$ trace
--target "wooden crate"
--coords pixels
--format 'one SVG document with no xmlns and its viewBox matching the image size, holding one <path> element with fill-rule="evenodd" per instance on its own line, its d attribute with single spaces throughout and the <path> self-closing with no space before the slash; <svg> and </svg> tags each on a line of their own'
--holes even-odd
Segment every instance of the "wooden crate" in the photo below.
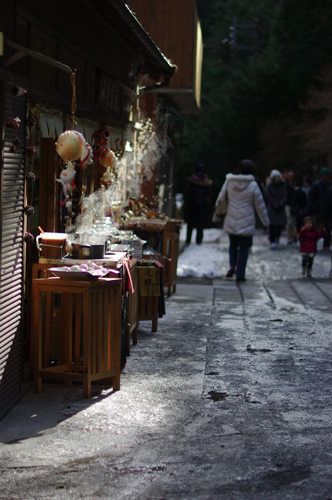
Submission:
<svg viewBox="0 0 332 500">
<path fill-rule="evenodd" d="M 33 279 L 33 297 L 32 332 L 31 347 L 34 354 L 31 358 L 33 365 L 35 392 L 41 392 L 42 378 L 61 380 L 70 385 L 72 381 L 82 382 L 83 386 L 83 396 L 88 398 L 91 394 L 91 382 L 104 379 L 111 379 L 111 383 L 115 391 L 120 389 L 121 314 L 121 279 L 104 278 L 93 281 L 76 281 L 57 278 Z M 56 293 L 61 296 L 61 330 L 58 337 L 60 358 L 59 365 L 51 366 L 50 353 L 52 322 L 54 302 Z M 45 309 L 41 306 L 45 298 Z"/>
</svg>

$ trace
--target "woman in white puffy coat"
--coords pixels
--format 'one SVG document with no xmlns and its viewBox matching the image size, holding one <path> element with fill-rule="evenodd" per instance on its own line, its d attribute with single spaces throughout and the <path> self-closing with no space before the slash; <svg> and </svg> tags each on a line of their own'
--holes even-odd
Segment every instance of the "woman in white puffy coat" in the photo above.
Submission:
<svg viewBox="0 0 332 500">
<path fill-rule="evenodd" d="M 227 198 L 227 212 L 224 221 L 223 230 L 229 234 L 229 258 L 230 268 L 225 277 L 231 277 L 236 274 L 236 282 L 246 281 L 245 277 L 245 273 L 249 250 L 255 230 L 255 209 L 264 227 L 269 225 L 269 220 L 266 207 L 261 190 L 255 178 L 255 167 L 252 161 L 248 160 L 242 160 L 239 164 L 237 170 L 241 173 L 237 174 L 226 174 L 226 180 L 219 194 L 216 202 L 216 206 L 220 200 Z"/>
</svg>

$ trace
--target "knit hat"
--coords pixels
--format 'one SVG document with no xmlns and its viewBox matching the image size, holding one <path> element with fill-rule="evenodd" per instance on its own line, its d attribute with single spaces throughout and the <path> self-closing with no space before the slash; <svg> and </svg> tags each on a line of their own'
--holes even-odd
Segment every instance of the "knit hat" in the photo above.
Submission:
<svg viewBox="0 0 332 500">
<path fill-rule="evenodd" d="M 331 176 L 331 173 L 329 169 L 330 168 L 324 167 L 320 170 L 320 177 L 324 176 L 322 175 L 327 175 Z"/>
<path fill-rule="evenodd" d="M 279 170 L 273 169 L 275 170 L 272 170 L 270 174 L 270 178 L 272 179 L 278 176 L 282 177 L 282 175 Z"/>
</svg>

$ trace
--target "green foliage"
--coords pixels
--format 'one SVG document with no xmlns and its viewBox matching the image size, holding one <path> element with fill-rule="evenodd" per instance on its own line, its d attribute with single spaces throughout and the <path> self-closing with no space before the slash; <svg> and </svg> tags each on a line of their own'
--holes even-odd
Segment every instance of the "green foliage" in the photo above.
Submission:
<svg viewBox="0 0 332 500">
<path fill-rule="evenodd" d="M 294 162 L 291 152 L 295 145 L 290 130 L 283 128 L 287 125 L 291 128 L 301 117 L 300 105 L 305 101 L 308 89 L 320 83 L 315 78 L 322 66 L 331 62 L 332 36 L 332 6 L 330 1 L 299 0 L 253 0 L 249 2 L 242 0 L 211 0 L 208 4 L 204 1 L 197 1 L 203 33 L 204 52 L 201 105 L 201 113 L 186 117 L 182 141 L 178 187 L 180 191 L 184 188 L 185 180 L 197 162 L 204 162 L 216 184 L 221 185 L 227 172 L 232 171 L 241 158 L 251 158 L 256 161 L 261 174 L 266 174 L 271 166 L 287 168 L 287 155 Z M 237 23 L 236 47 L 231 47 L 229 43 L 230 26 L 234 25 L 234 17 Z M 273 141 L 285 148 L 281 155 L 276 154 Z M 297 143 L 295 150 L 301 163 L 301 151 Z M 255 47 L 250 50 L 243 47 Z M 276 142 L 276 130 L 279 135 Z"/>
</svg>

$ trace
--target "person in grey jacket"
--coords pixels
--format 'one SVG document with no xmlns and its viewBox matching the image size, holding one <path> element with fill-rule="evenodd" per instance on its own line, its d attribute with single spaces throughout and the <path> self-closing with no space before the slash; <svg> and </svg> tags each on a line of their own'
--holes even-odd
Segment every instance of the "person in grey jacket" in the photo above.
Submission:
<svg viewBox="0 0 332 500">
<path fill-rule="evenodd" d="M 267 209 L 270 222 L 269 229 L 269 239 L 271 244 L 271 248 L 275 248 L 279 242 L 279 240 L 283 227 L 286 226 L 287 221 L 285 209 L 285 206 L 287 202 L 287 189 L 281 173 L 275 169 L 271 171 L 270 176 L 271 181 L 266 190 Z"/>
<path fill-rule="evenodd" d="M 255 231 L 255 209 L 264 227 L 269 225 L 269 220 L 265 204 L 262 193 L 254 177 L 255 171 L 255 166 L 251 160 L 242 160 L 239 164 L 237 169 L 240 173 L 237 175 L 230 173 L 226 175 L 226 180 L 217 198 L 216 207 L 219 201 L 227 199 L 227 212 L 224 221 L 223 229 L 229 236 L 229 258 L 230 268 L 226 276 L 230 278 L 236 274 L 236 282 L 246 281 L 245 274 L 249 251 Z"/>
</svg>

